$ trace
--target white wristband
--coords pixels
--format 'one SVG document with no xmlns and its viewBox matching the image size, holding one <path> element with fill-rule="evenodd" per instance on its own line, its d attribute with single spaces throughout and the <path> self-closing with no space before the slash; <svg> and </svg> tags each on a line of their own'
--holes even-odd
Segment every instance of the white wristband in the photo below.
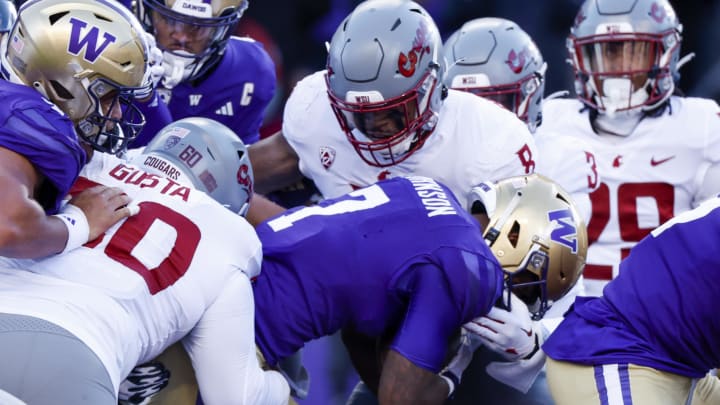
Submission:
<svg viewBox="0 0 720 405">
<path fill-rule="evenodd" d="M 65 247 L 61 253 L 65 253 L 79 247 L 88 242 L 90 230 L 88 221 L 83 211 L 78 207 L 68 203 L 63 207 L 62 211 L 54 216 L 62 220 L 68 231 L 68 238 Z"/>
<path fill-rule="evenodd" d="M 449 390 L 447 398 L 448 397 L 449 398 L 454 394 L 455 388 L 455 384 L 452 380 L 452 379 L 445 375 L 441 374 L 440 377 L 447 383 Z"/>
</svg>

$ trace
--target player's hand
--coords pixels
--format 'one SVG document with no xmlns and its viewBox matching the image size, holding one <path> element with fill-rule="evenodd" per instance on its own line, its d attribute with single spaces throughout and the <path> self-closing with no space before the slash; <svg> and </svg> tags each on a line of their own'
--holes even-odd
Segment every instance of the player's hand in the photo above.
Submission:
<svg viewBox="0 0 720 405">
<path fill-rule="evenodd" d="M 444 369 L 439 373 L 442 375 L 452 375 L 451 379 L 454 383 L 459 384 L 463 373 L 472 360 L 475 348 L 470 339 L 467 332 L 463 330 L 460 339 L 460 343 L 455 354 Z"/>
<path fill-rule="evenodd" d="M 502 354 L 507 360 L 512 361 L 525 358 L 535 353 L 541 343 L 539 334 L 540 326 L 532 321 L 526 304 L 513 294 L 511 298 L 511 311 L 495 307 L 485 316 L 479 317 L 464 325 L 464 329 L 480 338 L 485 346 L 498 353 Z"/>
<path fill-rule="evenodd" d="M 119 392 L 119 405 L 139 405 L 146 404 L 151 398 L 168 385 L 170 376 L 170 371 L 166 369 L 162 363 L 156 362 L 151 362 L 137 366 L 133 369 L 125 380 L 121 382 Z"/>
<path fill-rule="evenodd" d="M 128 206 L 131 202 L 130 197 L 125 194 L 122 189 L 115 187 L 110 187 L 99 185 L 82 191 L 72 198 L 69 203 L 81 209 L 85 215 L 87 219 L 89 227 L 89 241 L 93 240 L 105 232 L 113 225 L 122 219 L 128 217 L 137 213 L 137 206 Z"/>
</svg>

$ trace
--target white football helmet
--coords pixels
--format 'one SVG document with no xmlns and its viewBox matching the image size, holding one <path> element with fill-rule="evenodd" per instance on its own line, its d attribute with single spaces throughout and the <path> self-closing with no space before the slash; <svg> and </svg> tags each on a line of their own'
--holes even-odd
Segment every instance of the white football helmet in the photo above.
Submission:
<svg viewBox="0 0 720 405">
<path fill-rule="evenodd" d="M 580 100 L 590 107 L 601 113 L 613 114 L 618 111 L 645 111 L 654 109 L 663 103 L 672 95 L 678 74 L 682 27 L 671 5 L 668 0 L 586 0 L 579 10 L 567 42 L 570 59 L 575 71 L 575 90 Z"/>
<path fill-rule="evenodd" d="M 12 82 L 33 87 L 67 114 L 74 123 L 79 136 L 97 150 L 114 154 L 121 153 L 144 125 L 144 117 L 133 103 L 136 96 L 149 94 L 151 84 L 147 75 L 147 57 L 149 49 L 142 28 L 133 15 L 118 3 L 111 0 L 31 0 L 22 5 L 13 29 L 3 37 L 0 47 L 0 64 L 3 77 Z"/>
<path fill-rule="evenodd" d="M 473 213 L 486 213 L 490 220 L 485 229 L 484 238 L 505 272 L 506 289 L 502 304 L 509 309 L 511 292 L 528 305 L 535 319 L 541 319 L 552 303 L 566 294 L 578 280 L 584 268 L 588 243 L 586 226 L 567 193 L 556 182 L 537 174 L 509 178 L 493 183 L 483 183 L 473 188 L 470 194 L 470 204 Z"/>
<path fill-rule="evenodd" d="M 182 184 L 186 184 L 203 191 L 230 210 L 243 216 L 246 214 L 253 191 L 254 177 L 246 146 L 234 132 L 223 124 L 208 118 L 192 117 L 176 121 L 163 128 L 143 150 L 141 154 L 133 158 L 133 163 L 149 172 L 163 175 Z"/>
<path fill-rule="evenodd" d="M 405 0 L 369 0 L 363 2 L 342 22 L 332 38 L 328 52 L 326 81 L 331 105 L 342 129 L 360 157 L 370 166 L 385 167 L 397 164 L 419 149 L 434 129 L 444 93 L 443 86 L 444 70 L 441 54 L 442 43 L 437 27 L 428 13 L 416 2 Z"/>
<path fill-rule="evenodd" d="M 448 87 L 458 90 L 471 92 L 482 97 L 492 99 L 514 113 L 525 122 L 532 132 L 540 124 L 542 104 L 547 66 L 538 48 L 530 36 L 515 23 L 506 19 L 489 17 L 475 19 L 467 22 L 447 39 L 444 46 L 444 56 L 447 67 L 445 83 Z"/>
</svg>

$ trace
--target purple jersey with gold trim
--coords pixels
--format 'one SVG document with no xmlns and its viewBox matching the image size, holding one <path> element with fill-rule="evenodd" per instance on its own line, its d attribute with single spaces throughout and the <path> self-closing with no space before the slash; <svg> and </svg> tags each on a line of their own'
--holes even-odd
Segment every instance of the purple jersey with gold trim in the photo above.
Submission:
<svg viewBox="0 0 720 405">
<path fill-rule="evenodd" d="M 606 286 L 600 298 L 577 298 L 573 308 L 542 348 L 553 359 L 589 365 L 632 363 L 694 378 L 703 377 L 708 370 L 720 366 L 720 347 L 717 343 L 717 337 L 720 333 L 720 321 L 716 309 L 720 292 L 720 199 L 715 198 L 670 220 L 656 229 L 633 248 L 630 255 L 621 263 L 619 275 Z"/>
<path fill-rule="evenodd" d="M 33 88 L 0 80 L 0 98 L 4 106 L 0 110 L 0 146 L 13 151 L 25 157 L 48 180 L 34 197 L 48 214 L 55 214 L 86 161 L 86 155 L 79 143 L 73 124 L 65 114 Z"/>
<path fill-rule="evenodd" d="M 418 366 L 436 372 L 441 368 L 448 340 L 465 322 L 488 312 L 503 289 L 503 270 L 483 240 L 479 224 L 464 209 L 445 186 L 425 177 L 399 177 L 357 190 L 339 198 L 326 200 L 315 206 L 292 209 L 261 224 L 256 228 L 263 246 L 262 271 L 254 286 L 256 310 L 256 342 L 270 365 L 300 349 L 304 343 L 346 328 L 370 337 L 392 336 L 390 347 Z"/>
<path fill-rule="evenodd" d="M 161 89 L 157 91 L 167 100 L 167 105 L 142 106 L 146 118 L 149 123 L 133 144 L 133 148 L 144 146 L 154 137 L 157 132 L 171 122 L 167 119 L 176 120 L 196 116 L 213 119 L 229 127 L 248 145 L 259 140 L 259 130 L 263 120 L 265 110 L 274 96 L 276 83 L 275 65 L 261 43 L 245 37 L 231 37 L 228 41 L 224 54 L 217 66 L 205 77 L 198 81 L 185 81 L 173 88 L 171 92 Z M 164 109 L 169 109 L 169 114 Z"/>
</svg>

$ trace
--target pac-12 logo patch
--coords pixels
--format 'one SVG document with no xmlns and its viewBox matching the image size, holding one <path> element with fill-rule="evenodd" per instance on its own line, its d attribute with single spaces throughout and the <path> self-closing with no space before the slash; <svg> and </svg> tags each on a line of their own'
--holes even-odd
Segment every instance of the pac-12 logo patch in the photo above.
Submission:
<svg viewBox="0 0 720 405">
<path fill-rule="evenodd" d="M 336 155 L 336 151 L 332 147 L 322 146 L 320 149 L 320 153 L 319 155 L 322 166 L 327 170 L 333 163 Z"/>
</svg>

